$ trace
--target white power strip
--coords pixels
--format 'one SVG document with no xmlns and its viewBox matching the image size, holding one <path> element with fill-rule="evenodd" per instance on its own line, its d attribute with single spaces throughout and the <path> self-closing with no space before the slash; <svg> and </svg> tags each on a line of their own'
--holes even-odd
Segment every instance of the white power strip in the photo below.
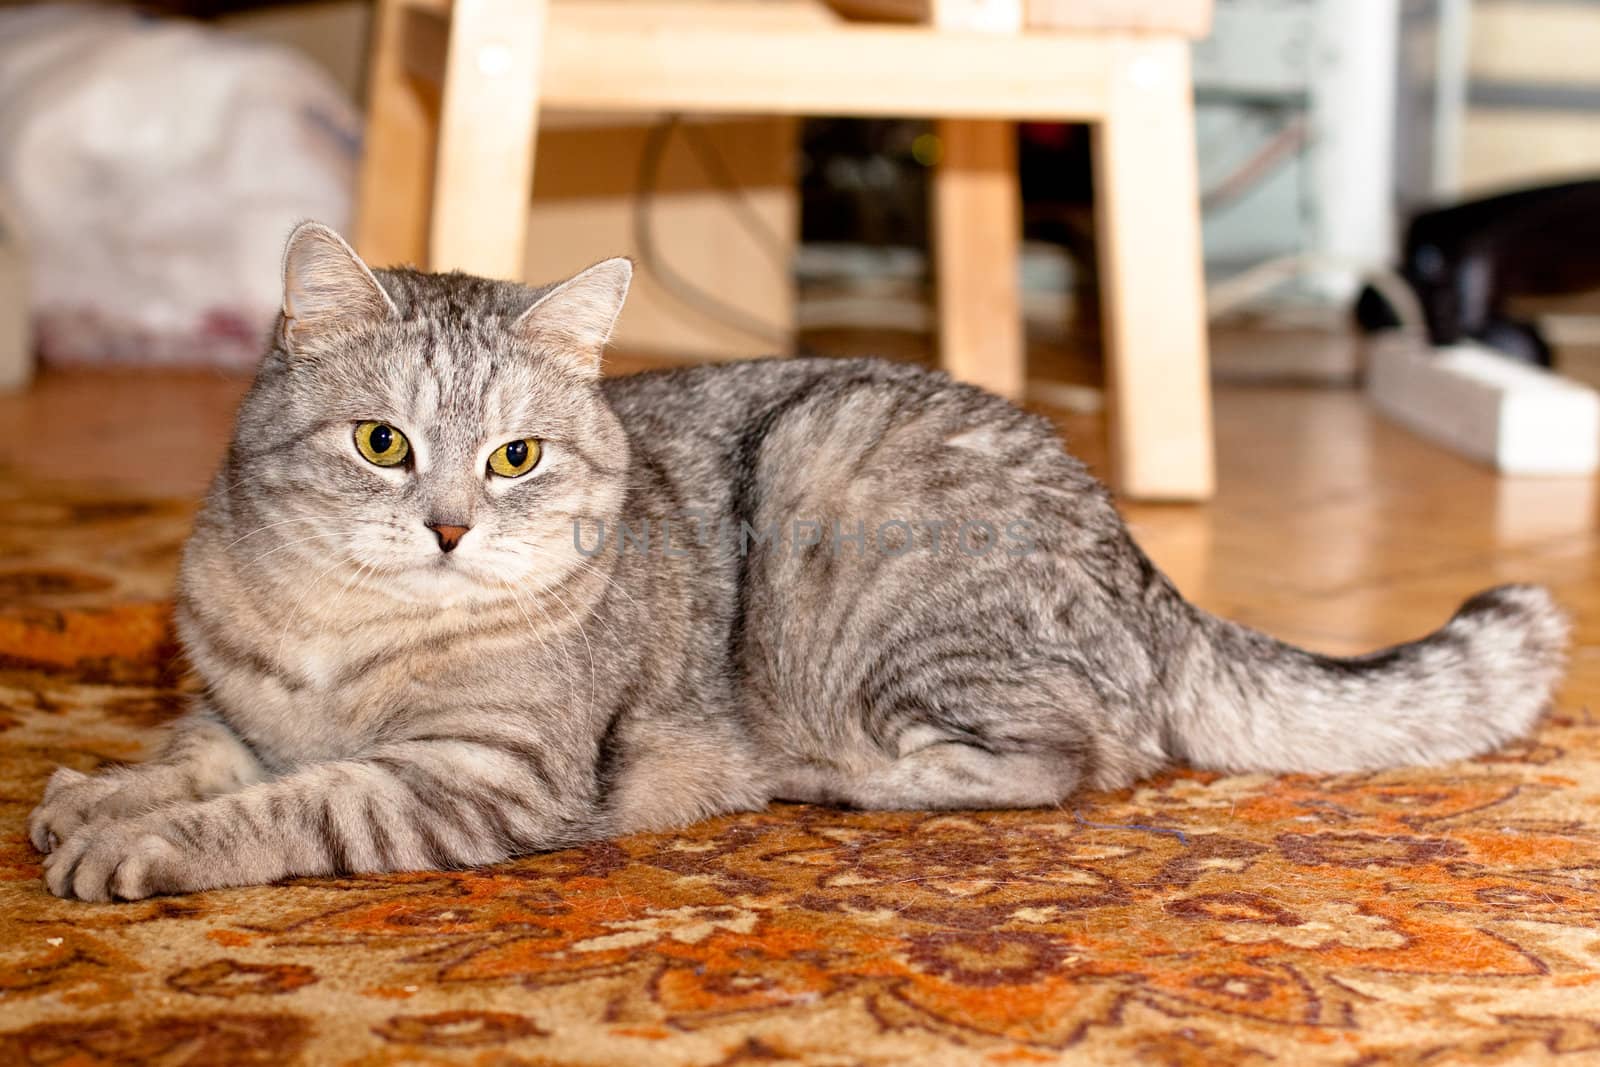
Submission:
<svg viewBox="0 0 1600 1067">
<path fill-rule="evenodd" d="M 1509 474 L 1584 475 L 1600 470 L 1600 392 L 1578 382 L 1514 361 L 1473 343 L 1433 349 L 1413 338 L 1393 336 L 1374 339 L 1368 350 L 1367 391 L 1380 410 L 1419 434 Z"/>
</svg>

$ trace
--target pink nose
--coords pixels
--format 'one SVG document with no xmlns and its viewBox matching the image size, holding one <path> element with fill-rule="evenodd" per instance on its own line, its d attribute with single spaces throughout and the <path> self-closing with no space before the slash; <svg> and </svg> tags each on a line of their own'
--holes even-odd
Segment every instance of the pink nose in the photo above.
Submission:
<svg viewBox="0 0 1600 1067">
<path fill-rule="evenodd" d="M 462 537 L 470 530 L 468 526 L 430 522 L 425 524 L 437 537 L 441 551 L 447 553 L 456 548 Z"/>
</svg>

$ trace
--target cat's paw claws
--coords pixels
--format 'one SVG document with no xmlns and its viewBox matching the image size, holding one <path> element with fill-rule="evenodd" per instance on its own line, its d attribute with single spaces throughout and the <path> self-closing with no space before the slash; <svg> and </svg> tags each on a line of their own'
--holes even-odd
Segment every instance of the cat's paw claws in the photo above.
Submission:
<svg viewBox="0 0 1600 1067">
<path fill-rule="evenodd" d="M 44 866 L 46 886 L 55 896 L 95 902 L 137 900 L 173 889 L 172 876 L 181 859 L 178 849 L 167 839 L 147 828 L 136 825 L 107 824 L 73 836 L 45 858 Z"/>
<path fill-rule="evenodd" d="M 60 768 L 49 778 L 42 800 L 30 815 L 28 828 L 31 842 L 39 852 L 52 853 L 78 829 L 93 819 L 98 805 L 118 790 L 120 784 L 106 778 L 95 778 L 67 768 Z"/>
<path fill-rule="evenodd" d="M 103 822 L 124 822 L 151 811 L 162 804 L 189 796 L 184 788 L 175 788 L 172 775 L 163 773 L 160 768 L 144 768 L 137 774 L 119 767 L 90 776 L 64 767 L 54 773 L 47 784 L 43 797 L 29 818 L 29 838 L 40 852 L 50 853 L 92 824 Z"/>
</svg>

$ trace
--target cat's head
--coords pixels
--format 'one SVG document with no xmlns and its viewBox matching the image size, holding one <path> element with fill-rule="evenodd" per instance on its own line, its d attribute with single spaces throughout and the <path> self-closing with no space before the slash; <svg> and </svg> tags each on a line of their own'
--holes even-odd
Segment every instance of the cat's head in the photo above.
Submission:
<svg viewBox="0 0 1600 1067">
<path fill-rule="evenodd" d="M 292 233 L 285 254 L 283 307 L 276 338 L 240 413 L 228 462 L 217 484 L 235 518 L 229 536 L 241 537 L 240 566 L 270 550 L 302 570 L 308 583 L 324 570 L 362 583 L 408 601 L 458 604 L 556 584 L 586 565 L 574 539 L 574 523 L 592 531 L 596 519 L 610 524 L 622 498 L 629 456 L 626 436 L 599 392 L 600 356 L 632 280 L 629 260 L 609 259 L 561 283 L 540 290 L 462 275 L 370 270 L 333 230 L 308 222 Z"/>
</svg>

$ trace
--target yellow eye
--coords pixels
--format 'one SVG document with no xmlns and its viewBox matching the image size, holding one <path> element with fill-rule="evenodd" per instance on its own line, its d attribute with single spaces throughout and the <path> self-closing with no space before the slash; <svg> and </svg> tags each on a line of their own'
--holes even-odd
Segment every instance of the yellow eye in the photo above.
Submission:
<svg viewBox="0 0 1600 1067">
<path fill-rule="evenodd" d="M 514 478 L 526 474 L 536 466 L 541 456 L 541 446 L 539 441 L 532 439 L 522 439 L 505 444 L 493 452 L 488 461 L 488 466 L 493 473 L 508 478 Z"/>
<path fill-rule="evenodd" d="M 353 437 L 358 450 L 367 461 L 382 467 L 392 467 L 401 464 L 408 457 L 410 450 L 408 441 L 400 431 L 384 423 L 369 421 L 358 424 Z"/>
</svg>

